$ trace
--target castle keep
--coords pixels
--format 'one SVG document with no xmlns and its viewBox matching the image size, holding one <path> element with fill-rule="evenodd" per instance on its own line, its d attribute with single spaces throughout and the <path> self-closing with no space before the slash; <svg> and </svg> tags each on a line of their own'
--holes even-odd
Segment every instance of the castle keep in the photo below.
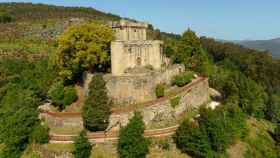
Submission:
<svg viewBox="0 0 280 158">
<path fill-rule="evenodd" d="M 147 33 L 146 31 L 148 27 L 147 23 L 138 22 L 134 22 L 126 20 L 121 20 L 118 22 L 111 22 L 111 26 L 115 32 L 116 40 L 111 43 L 111 57 L 112 75 L 117 76 L 123 75 L 128 69 L 137 67 L 152 66 L 155 70 L 159 70 L 166 60 L 163 54 L 163 46 L 162 48 L 163 43 L 162 41 L 154 40 L 147 40 Z"/>
</svg>

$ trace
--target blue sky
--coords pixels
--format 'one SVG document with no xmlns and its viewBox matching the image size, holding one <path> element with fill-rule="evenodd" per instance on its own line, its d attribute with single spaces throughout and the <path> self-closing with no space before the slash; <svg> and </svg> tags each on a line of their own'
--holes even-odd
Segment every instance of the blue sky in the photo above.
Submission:
<svg viewBox="0 0 280 158">
<path fill-rule="evenodd" d="M 280 37 L 280 0 L 16 0 L 16 2 L 25 2 L 44 3 L 68 6 L 80 6 L 93 7 L 100 10 L 120 15 L 126 17 L 134 18 L 138 20 L 147 21 L 163 31 L 170 32 L 181 33 L 189 27 L 196 31 L 199 35 L 203 35 L 220 39 L 232 40 L 257 39 L 267 39 Z M 9 0 L 0 0 L 0 2 L 12 2 Z"/>
</svg>

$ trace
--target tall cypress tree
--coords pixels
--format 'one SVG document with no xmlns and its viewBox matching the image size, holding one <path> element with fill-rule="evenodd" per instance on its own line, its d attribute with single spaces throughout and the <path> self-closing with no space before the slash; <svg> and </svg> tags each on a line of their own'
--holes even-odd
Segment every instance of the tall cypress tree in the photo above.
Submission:
<svg viewBox="0 0 280 158">
<path fill-rule="evenodd" d="M 109 117 L 111 113 L 111 102 L 108 97 L 105 85 L 106 85 L 105 81 L 103 80 L 103 76 L 100 74 L 96 74 L 98 75 L 94 75 L 90 84 L 90 90 L 82 110 L 83 123 L 85 128 L 91 131 L 102 131 L 106 129 L 108 125 L 109 121 Z"/>
</svg>

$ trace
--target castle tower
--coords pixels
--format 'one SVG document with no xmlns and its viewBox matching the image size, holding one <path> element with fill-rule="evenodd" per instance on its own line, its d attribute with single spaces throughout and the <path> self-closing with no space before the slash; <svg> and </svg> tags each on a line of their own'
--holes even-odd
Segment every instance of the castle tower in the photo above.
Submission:
<svg viewBox="0 0 280 158">
<path fill-rule="evenodd" d="M 111 43 L 111 58 L 112 74 L 116 76 L 123 75 L 127 69 L 132 68 L 139 67 L 152 66 L 156 70 L 160 70 L 161 66 L 165 60 L 162 47 L 163 43 L 162 41 L 154 40 L 147 40 L 147 32 L 148 24 L 146 23 L 129 21 L 127 20 L 121 20 L 118 22 L 112 22 L 111 25 L 115 33 L 116 40 Z"/>
</svg>

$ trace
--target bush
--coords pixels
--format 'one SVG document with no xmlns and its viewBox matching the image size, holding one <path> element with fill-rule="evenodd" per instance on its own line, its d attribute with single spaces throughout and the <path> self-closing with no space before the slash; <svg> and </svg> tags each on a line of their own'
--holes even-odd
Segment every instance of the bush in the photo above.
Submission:
<svg viewBox="0 0 280 158">
<path fill-rule="evenodd" d="M 54 105 L 57 106 L 62 107 L 64 104 L 63 99 L 64 101 L 64 86 L 63 81 L 58 81 L 60 82 L 55 82 L 50 88 L 48 92 L 48 96 L 51 100 Z"/>
<path fill-rule="evenodd" d="M 83 130 L 80 134 L 75 140 L 74 144 L 75 148 L 73 153 L 75 158 L 89 158 L 91 154 L 92 146 L 88 140 L 86 133 L 87 132 Z"/>
<path fill-rule="evenodd" d="M 64 97 L 63 102 L 65 106 L 70 105 L 77 100 L 78 97 L 76 91 L 74 87 L 70 86 L 66 87 L 64 89 Z"/>
<path fill-rule="evenodd" d="M 48 92 L 48 96 L 52 101 L 52 103 L 56 106 L 58 106 L 61 110 L 65 108 L 66 106 L 70 105 L 78 99 L 75 88 L 72 86 L 70 86 L 64 87 L 63 81 L 60 81 L 53 84 Z"/>
<path fill-rule="evenodd" d="M 98 75 L 94 75 L 90 84 L 89 87 L 90 90 L 83 107 L 82 112 L 83 123 L 85 128 L 91 131 L 102 131 L 106 129 L 108 125 L 111 112 L 111 108 L 112 104 L 107 95 L 106 83 L 105 82 L 102 75 L 100 74 L 96 74 Z"/>
<path fill-rule="evenodd" d="M 149 146 L 150 142 L 144 137 L 144 133 L 145 127 L 142 117 L 139 113 L 135 113 L 133 118 L 130 121 L 127 126 L 121 128 L 119 136 L 119 140 L 117 149 L 120 158 L 145 158 L 147 153 L 149 152 Z"/>
<path fill-rule="evenodd" d="M 164 84 L 158 84 L 156 87 L 155 91 L 157 99 L 158 98 L 163 97 L 165 94 L 165 88 Z"/>
<path fill-rule="evenodd" d="M 49 128 L 46 126 L 44 126 L 40 124 L 38 124 L 38 125 L 34 127 L 33 131 L 32 131 L 30 139 L 32 143 L 41 144 L 45 144 L 49 142 Z"/>
<path fill-rule="evenodd" d="M 171 147 L 169 142 L 168 139 L 160 139 L 158 143 L 160 148 L 166 150 L 170 150 Z"/>
<path fill-rule="evenodd" d="M 179 86 L 177 87 L 182 87 L 187 84 L 191 82 L 193 78 L 194 74 L 191 72 L 187 72 L 182 74 L 181 74 L 174 77 L 174 81 L 175 85 Z"/>
<path fill-rule="evenodd" d="M 170 101 L 171 106 L 174 108 L 178 105 L 179 105 L 181 98 L 182 97 L 177 96 L 179 97 L 172 98 Z"/>
</svg>

